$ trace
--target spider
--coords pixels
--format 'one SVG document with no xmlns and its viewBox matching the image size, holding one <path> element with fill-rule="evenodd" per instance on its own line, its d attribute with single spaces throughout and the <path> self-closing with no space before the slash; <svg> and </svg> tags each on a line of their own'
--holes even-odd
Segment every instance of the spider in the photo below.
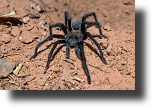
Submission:
<svg viewBox="0 0 155 110">
<path fill-rule="evenodd" d="M 97 42 L 89 32 L 86 32 L 86 28 L 85 25 L 96 25 L 99 29 L 99 34 L 105 38 L 109 38 L 108 37 L 102 34 L 101 27 L 100 23 L 97 21 L 96 14 L 93 12 L 92 12 L 88 14 L 83 15 L 82 20 L 74 20 L 72 23 L 72 28 L 71 25 L 71 18 L 68 12 L 67 11 L 63 14 L 65 14 L 65 25 L 62 23 L 58 23 L 50 25 L 49 28 L 50 35 L 44 40 L 41 42 L 36 46 L 34 54 L 30 59 L 35 58 L 37 55 L 37 51 L 40 46 L 46 42 L 53 39 L 54 38 L 59 38 L 64 40 L 59 40 L 54 43 L 53 47 L 50 52 L 48 56 L 48 58 L 47 63 L 44 71 L 44 75 L 49 67 L 50 61 L 50 60 L 52 56 L 54 50 L 60 42 L 61 43 L 65 43 L 66 45 L 66 58 L 69 59 L 70 55 L 70 47 L 75 47 L 75 51 L 78 58 L 79 59 L 82 61 L 84 70 L 87 77 L 88 84 L 91 84 L 91 77 L 90 77 L 88 68 L 86 63 L 86 59 L 84 54 L 83 43 L 84 43 L 83 41 L 88 37 L 93 41 L 99 50 L 101 59 L 102 60 L 104 64 L 108 64 L 107 63 L 104 57 L 100 46 Z M 52 34 L 52 30 L 50 30 L 54 27 L 61 27 L 61 28 L 65 34 L 64 36 L 62 35 Z M 86 21 L 86 18 L 90 16 L 94 16 L 95 22 L 90 22 Z"/>
</svg>

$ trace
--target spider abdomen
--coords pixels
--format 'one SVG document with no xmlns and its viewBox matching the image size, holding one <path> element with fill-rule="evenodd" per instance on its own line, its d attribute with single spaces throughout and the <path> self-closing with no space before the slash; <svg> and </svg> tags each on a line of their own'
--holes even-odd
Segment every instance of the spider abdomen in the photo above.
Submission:
<svg viewBox="0 0 155 110">
<path fill-rule="evenodd" d="M 83 33 L 82 35 L 81 31 L 79 31 L 75 30 L 70 32 L 64 37 L 66 37 L 66 41 L 71 45 L 69 46 L 74 46 L 78 43 L 80 43 L 83 39 Z"/>
</svg>

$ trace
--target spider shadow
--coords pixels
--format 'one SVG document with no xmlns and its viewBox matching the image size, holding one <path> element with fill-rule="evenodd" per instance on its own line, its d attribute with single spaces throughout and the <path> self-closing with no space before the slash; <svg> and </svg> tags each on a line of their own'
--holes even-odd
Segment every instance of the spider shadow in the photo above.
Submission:
<svg viewBox="0 0 155 110">
<path fill-rule="evenodd" d="M 51 59 L 49 60 L 51 61 L 55 58 L 56 54 L 61 50 L 64 45 L 65 47 L 65 43 L 63 46 L 61 43 L 61 47 L 60 45 L 53 54 Z M 46 50 L 50 48 L 54 43 L 52 43 L 45 48 L 39 51 L 37 54 L 39 54 Z M 50 54 L 51 49 L 49 52 Z"/>
<path fill-rule="evenodd" d="M 67 46 L 65 44 L 60 46 L 59 46 L 55 52 L 53 54 L 51 59 L 49 60 L 51 61 L 55 58 L 56 54 L 63 48 L 61 47 Z"/>
<path fill-rule="evenodd" d="M 98 52 L 93 46 L 86 42 L 84 42 L 89 49 L 90 49 L 101 58 L 99 53 Z M 94 45 L 95 45 L 95 44 L 94 43 Z"/>
</svg>

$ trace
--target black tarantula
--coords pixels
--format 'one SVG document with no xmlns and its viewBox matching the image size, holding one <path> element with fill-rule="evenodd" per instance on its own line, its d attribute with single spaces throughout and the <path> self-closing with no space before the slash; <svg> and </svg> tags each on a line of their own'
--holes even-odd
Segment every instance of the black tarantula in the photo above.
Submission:
<svg viewBox="0 0 155 110">
<path fill-rule="evenodd" d="M 101 59 L 102 60 L 104 64 L 108 64 L 107 63 L 104 57 L 100 46 L 90 33 L 86 31 L 85 25 L 96 25 L 99 29 L 99 34 L 105 38 L 109 38 L 107 36 L 103 35 L 101 30 L 101 26 L 97 20 L 96 16 L 94 12 L 87 14 L 85 14 L 82 18 L 82 20 L 77 20 L 73 21 L 72 26 L 71 28 L 71 18 L 67 11 L 66 13 L 65 11 L 65 25 L 62 23 L 57 23 L 49 26 L 49 30 L 50 34 L 46 39 L 41 42 L 36 46 L 34 55 L 30 58 L 30 61 L 33 57 L 34 59 L 37 55 L 37 51 L 40 46 L 46 42 L 50 40 L 52 40 L 52 38 L 59 38 L 64 40 L 59 40 L 54 43 L 53 47 L 50 52 L 48 58 L 46 67 L 44 71 L 44 75 L 49 67 L 50 60 L 54 50 L 59 43 L 65 43 L 66 45 L 66 58 L 68 59 L 70 55 L 70 47 L 75 47 L 76 54 L 78 58 L 78 59 L 82 60 L 83 65 L 85 72 L 87 76 L 88 85 L 89 84 L 91 84 L 91 79 L 90 77 L 88 68 L 86 64 L 86 59 L 84 53 L 83 44 L 83 40 L 84 40 L 88 37 L 93 41 L 99 50 Z M 52 30 L 50 29 L 54 27 L 61 27 L 61 28 L 65 34 L 64 36 L 62 35 L 61 35 L 52 34 Z M 94 16 L 95 22 L 90 22 L 86 21 L 86 18 L 90 16 Z M 68 29 L 68 33 L 67 31 Z"/>
</svg>

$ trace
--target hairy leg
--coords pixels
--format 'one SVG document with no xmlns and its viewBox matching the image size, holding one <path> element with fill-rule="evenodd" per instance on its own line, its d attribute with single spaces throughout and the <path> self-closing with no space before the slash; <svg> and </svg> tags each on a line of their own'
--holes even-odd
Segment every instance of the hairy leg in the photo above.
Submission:
<svg viewBox="0 0 155 110">
<path fill-rule="evenodd" d="M 67 19 L 68 21 L 69 31 L 73 30 L 71 28 L 71 18 L 67 11 L 65 11 L 65 25 L 67 28 Z"/>
<path fill-rule="evenodd" d="M 104 57 L 103 58 L 103 54 L 100 46 L 97 42 L 89 32 L 86 33 L 89 38 L 93 41 L 99 50 L 101 57 L 101 61 L 102 59 L 103 63 L 107 65 L 107 63 Z"/>
<path fill-rule="evenodd" d="M 82 23 L 85 24 L 90 25 L 94 25 L 98 26 L 100 35 L 104 37 L 105 38 L 109 38 L 107 36 L 103 35 L 101 30 L 101 26 L 99 22 L 89 22 L 86 21 Z"/>
<path fill-rule="evenodd" d="M 56 35 L 54 34 L 49 36 L 47 38 L 41 42 L 36 46 L 34 54 L 29 60 L 31 60 L 31 59 L 36 57 L 37 55 L 38 48 L 46 42 L 50 40 L 52 40 L 52 38 L 59 38 L 64 39 L 64 36 L 60 35 Z"/>
<path fill-rule="evenodd" d="M 56 27 L 61 27 L 64 33 L 67 34 L 67 31 L 65 25 L 62 23 L 55 23 L 57 24 L 50 25 L 49 28 L 50 36 L 52 33 L 52 32 L 51 28 Z"/>
<path fill-rule="evenodd" d="M 70 48 L 69 44 L 66 43 L 66 58 L 69 59 L 70 55 Z"/>
<path fill-rule="evenodd" d="M 95 21 L 97 22 L 96 14 L 94 12 L 90 12 L 92 13 L 86 14 L 82 17 L 82 21 L 83 23 L 86 19 L 86 18 L 90 16 L 94 16 Z"/>
<path fill-rule="evenodd" d="M 82 17 L 82 23 L 81 27 L 82 29 L 82 33 L 85 33 L 85 24 L 92 25 L 94 25 L 98 26 L 101 37 L 102 36 L 106 38 L 109 38 L 107 36 L 103 35 L 101 30 L 101 26 L 97 20 L 96 14 L 94 12 L 90 12 L 92 13 L 86 14 Z M 87 17 L 89 17 L 90 16 L 94 16 L 95 22 L 89 22 L 85 21 Z M 84 41 L 86 38 L 86 36 L 84 36 Z"/>
<path fill-rule="evenodd" d="M 80 59 L 81 61 L 81 55 L 79 50 L 79 46 L 77 44 L 75 47 L 76 54 L 79 60 Z"/>
<path fill-rule="evenodd" d="M 82 33 L 85 33 L 86 29 L 85 28 L 85 24 L 83 22 L 85 22 L 86 18 L 90 16 L 94 16 L 95 22 L 99 22 L 97 20 L 96 14 L 93 12 L 91 12 L 91 13 L 83 15 L 82 19 L 82 26 L 81 24 Z M 84 39 L 86 37 L 85 35 Z"/>
<path fill-rule="evenodd" d="M 59 40 L 55 42 L 52 49 L 51 50 L 48 57 L 47 63 L 45 68 L 44 73 L 44 75 L 49 67 L 51 57 L 54 51 L 54 50 L 59 43 L 65 43 L 67 41 L 63 40 Z"/>
<path fill-rule="evenodd" d="M 83 49 L 83 42 L 78 46 L 80 47 L 81 57 L 82 62 L 84 67 L 85 72 L 87 76 L 88 85 L 89 84 L 91 84 L 91 78 L 90 77 L 88 68 L 86 64 L 86 60 Z"/>
</svg>

